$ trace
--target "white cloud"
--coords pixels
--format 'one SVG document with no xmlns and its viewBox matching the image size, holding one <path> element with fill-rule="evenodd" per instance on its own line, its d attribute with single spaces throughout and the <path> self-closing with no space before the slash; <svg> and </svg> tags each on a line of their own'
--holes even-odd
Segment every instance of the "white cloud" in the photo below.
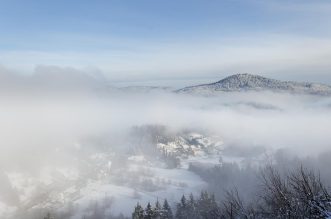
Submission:
<svg viewBox="0 0 331 219">
<path fill-rule="evenodd" d="M 331 79 L 331 75 L 325 72 L 331 72 L 331 65 L 329 61 L 331 56 L 331 40 L 327 38 L 313 38 L 273 34 L 275 35 L 256 35 L 249 37 L 240 37 L 217 39 L 213 38 L 200 40 L 172 41 L 160 44 L 154 42 L 139 44 L 139 42 L 125 42 L 133 49 L 130 51 L 124 51 L 120 49 L 98 52 L 51 52 L 23 51 L 1 52 L 0 55 L 1 64 L 18 69 L 32 72 L 35 66 L 40 65 L 48 65 L 69 66 L 79 68 L 83 68 L 87 66 L 92 66 L 101 70 L 109 78 L 115 80 L 129 80 L 144 79 L 196 77 L 211 76 L 218 74 L 242 72 L 261 73 L 267 75 L 279 73 L 280 74 L 293 74 L 300 78 L 300 72 L 307 73 L 307 69 L 313 72 L 311 74 L 327 74 Z"/>
</svg>

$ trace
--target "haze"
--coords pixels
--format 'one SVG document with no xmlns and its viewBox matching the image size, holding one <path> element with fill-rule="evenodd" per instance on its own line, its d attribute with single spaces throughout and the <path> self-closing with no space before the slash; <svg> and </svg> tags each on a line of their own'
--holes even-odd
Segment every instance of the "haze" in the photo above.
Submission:
<svg viewBox="0 0 331 219">
<path fill-rule="evenodd" d="M 323 0 L 268 0 L 234 0 L 212 1 L 198 0 L 164 1 L 146 0 L 132 1 L 94 0 L 51 1 L 31 0 L 2 0 L 0 7 L 0 219 L 120 219 L 127 218 L 142 219 L 176 219 L 261 218 L 331 218 L 331 174 L 329 168 L 331 164 L 331 61 L 331 2 Z"/>
</svg>

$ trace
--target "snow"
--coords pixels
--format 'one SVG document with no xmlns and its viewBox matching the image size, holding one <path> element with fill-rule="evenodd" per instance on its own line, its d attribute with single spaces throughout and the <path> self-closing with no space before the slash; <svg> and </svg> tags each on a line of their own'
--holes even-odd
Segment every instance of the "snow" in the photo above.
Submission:
<svg viewBox="0 0 331 219">
<path fill-rule="evenodd" d="M 145 157 L 142 155 L 138 155 L 136 156 L 132 156 L 128 157 L 128 160 L 131 161 L 140 162 L 144 162 L 145 161 Z"/>
<path fill-rule="evenodd" d="M 157 198 L 161 201 L 168 199 L 169 203 L 179 200 L 182 195 L 191 193 L 195 194 L 206 188 L 207 184 L 196 174 L 188 170 L 190 163 L 199 163 L 199 165 L 221 165 L 220 160 L 221 153 L 224 146 L 222 141 L 216 136 L 206 136 L 195 132 L 193 133 L 182 133 L 161 143 L 157 143 L 157 148 L 166 150 L 175 153 L 180 157 L 181 164 L 178 168 L 168 169 L 162 160 L 151 159 L 141 154 L 129 154 L 123 161 L 123 167 L 116 166 L 113 161 L 118 155 L 113 152 L 95 153 L 90 154 L 85 162 L 90 162 L 89 164 L 94 172 L 94 177 L 85 177 L 84 173 L 73 167 L 59 168 L 43 167 L 39 175 L 30 175 L 16 172 L 8 173 L 8 177 L 13 187 L 21 194 L 20 201 L 30 208 L 53 208 L 64 211 L 70 202 L 79 208 L 75 210 L 74 218 L 80 219 L 93 202 L 103 203 L 105 199 L 109 199 L 111 204 L 111 209 L 106 210 L 116 215 L 122 213 L 125 215 L 130 216 L 135 205 L 138 201 L 145 206 L 149 201 L 154 202 Z M 223 162 L 242 162 L 243 158 L 222 156 Z M 13 210 L 2 204 L 0 207 L 0 216 Z M 48 195 L 39 197 L 39 202 L 32 201 L 39 192 Z"/>
<path fill-rule="evenodd" d="M 214 83 L 194 86 L 182 88 L 176 92 L 182 93 L 197 94 L 210 96 L 218 92 L 246 91 L 250 90 L 259 91 L 267 90 L 272 91 L 294 93 L 302 94 L 325 95 L 331 95 L 331 87 L 327 85 L 315 83 L 298 82 L 286 81 L 281 81 L 273 79 L 266 78 L 258 75 L 246 74 L 238 74 L 232 75 Z"/>
<path fill-rule="evenodd" d="M 122 213 L 126 215 L 130 215 L 133 208 L 137 202 L 142 203 L 144 206 L 149 201 L 154 202 L 157 198 L 163 201 L 166 197 L 171 202 L 179 199 L 182 194 L 199 191 L 206 186 L 205 182 L 201 180 L 198 176 L 185 169 L 178 169 L 174 170 L 158 168 L 151 168 L 153 174 L 152 181 L 160 180 L 169 181 L 172 183 L 165 188 L 152 192 L 132 188 L 122 185 L 106 184 L 102 182 L 90 182 L 85 188 L 80 191 L 80 198 L 74 202 L 83 209 L 87 207 L 91 200 L 98 201 L 102 201 L 106 197 L 111 197 L 114 201 L 111 208 L 112 213 L 116 215 Z M 74 218 L 80 218 L 81 215 L 78 215 Z"/>
</svg>

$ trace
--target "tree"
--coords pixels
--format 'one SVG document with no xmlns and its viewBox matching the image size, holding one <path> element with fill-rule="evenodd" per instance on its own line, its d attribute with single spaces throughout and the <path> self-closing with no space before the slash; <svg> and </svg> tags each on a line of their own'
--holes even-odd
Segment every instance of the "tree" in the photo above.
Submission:
<svg viewBox="0 0 331 219">
<path fill-rule="evenodd" d="M 196 205 L 196 211 L 195 215 L 197 215 L 198 214 L 200 218 L 204 218 L 213 219 L 220 218 L 221 216 L 220 210 L 218 205 L 216 202 L 214 195 L 209 195 L 207 191 L 202 191 L 199 199 L 197 200 Z M 197 218 L 197 216 L 194 217 Z"/>
<path fill-rule="evenodd" d="M 149 201 L 145 210 L 144 219 L 152 219 L 154 214 L 154 212 L 150 203 Z"/>
<path fill-rule="evenodd" d="M 262 211 L 265 217 L 272 218 L 278 217 L 285 218 L 327 218 L 331 216 L 331 197 L 327 190 L 322 183 L 319 176 L 318 176 L 312 171 L 307 170 L 302 167 L 292 172 L 285 176 L 281 176 L 278 171 L 276 171 L 274 167 L 268 166 L 262 175 L 265 189 L 262 195 L 264 201 Z"/>
<path fill-rule="evenodd" d="M 191 193 L 189 197 L 189 200 L 187 202 L 187 209 L 188 217 L 194 219 L 192 218 L 196 218 L 197 216 L 197 212 L 198 214 L 196 207 L 197 207 L 196 204 L 193 194 Z"/>
<path fill-rule="evenodd" d="M 237 189 L 233 190 L 226 191 L 225 199 L 223 202 L 223 214 L 224 214 L 226 218 L 231 218 L 229 219 L 236 218 L 248 218 L 247 213 L 246 215 L 246 210 L 237 190 Z"/>
<path fill-rule="evenodd" d="M 153 210 L 153 218 L 156 219 L 160 219 L 161 215 L 162 208 L 160 203 L 159 202 L 158 198 L 155 204 L 155 206 Z"/>
<path fill-rule="evenodd" d="M 319 176 L 320 175 L 316 176 L 313 171 L 309 171 L 305 169 L 301 166 L 297 171 L 291 173 L 288 178 L 289 184 L 291 188 L 293 199 L 301 204 L 297 204 L 297 211 L 301 214 L 296 214 L 301 217 L 312 218 L 327 218 L 331 217 L 331 197 L 327 190 L 322 183 Z"/>
<path fill-rule="evenodd" d="M 197 208 L 199 215 L 203 218 L 208 218 L 210 202 L 208 193 L 205 191 L 201 191 L 200 197 L 197 201 Z"/>
<path fill-rule="evenodd" d="M 262 208 L 263 208 L 262 213 L 267 217 L 273 217 L 290 218 L 294 216 L 291 201 L 291 192 L 288 183 L 280 174 L 277 170 L 271 166 L 267 166 L 261 174 L 262 178 L 262 181 L 264 188 L 262 192 L 262 197 L 264 202 Z"/>
<path fill-rule="evenodd" d="M 209 213 L 211 217 L 209 218 L 220 218 L 221 216 L 221 212 L 219 207 L 215 199 L 215 195 L 213 194 L 211 194 L 210 199 L 210 206 Z"/>
<path fill-rule="evenodd" d="M 180 201 L 181 202 L 177 204 L 176 218 L 181 219 L 189 219 L 188 213 L 188 209 L 187 202 L 185 195 L 183 195 Z"/>
<path fill-rule="evenodd" d="M 206 191 L 202 191 L 200 197 L 197 199 L 191 194 L 188 199 L 183 195 L 178 203 L 174 217 L 168 202 L 169 201 L 165 200 L 161 209 L 158 199 L 153 209 L 149 202 L 144 213 L 141 206 L 137 206 L 133 215 L 133 219 L 154 219 L 158 218 L 163 219 L 216 219 L 220 218 L 239 219 L 266 219 L 281 218 L 288 219 L 301 218 L 322 219 L 331 218 L 331 197 L 328 191 L 322 182 L 319 175 L 312 171 L 308 171 L 302 167 L 290 172 L 280 174 L 273 166 L 268 166 L 262 173 L 262 178 L 263 186 L 257 199 L 251 198 L 251 201 L 247 204 L 241 199 L 237 190 L 227 191 L 223 203 L 222 210 L 215 199 L 214 194 L 210 194 Z"/>
<path fill-rule="evenodd" d="M 173 214 L 170 206 L 168 203 L 167 199 L 165 199 L 162 207 L 161 219 L 171 219 L 173 218 Z"/>
<path fill-rule="evenodd" d="M 140 204 L 139 205 L 139 201 L 135 207 L 134 212 L 132 214 L 132 219 L 144 219 L 144 210 Z"/>
</svg>

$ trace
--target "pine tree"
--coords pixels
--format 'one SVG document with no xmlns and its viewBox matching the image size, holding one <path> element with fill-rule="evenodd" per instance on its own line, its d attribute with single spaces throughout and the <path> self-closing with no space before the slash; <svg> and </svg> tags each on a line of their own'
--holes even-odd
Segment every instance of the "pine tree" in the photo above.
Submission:
<svg viewBox="0 0 331 219">
<path fill-rule="evenodd" d="M 208 218 L 209 215 L 210 201 L 208 193 L 206 191 L 202 191 L 200 195 L 200 199 L 197 202 L 197 208 L 199 215 L 203 218 Z"/>
<path fill-rule="evenodd" d="M 161 215 L 162 208 L 160 202 L 159 204 L 158 198 L 155 204 L 155 206 L 153 210 L 154 211 L 153 214 L 153 219 L 160 219 Z"/>
<path fill-rule="evenodd" d="M 154 214 L 154 212 L 150 203 L 149 201 L 145 210 L 145 212 L 144 219 L 152 219 Z"/>
<path fill-rule="evenodd" d="M 188 204 L 187 202 L 187 207 L 188 217 L 193 219 L 194 218 L 198 217 L 197 216 L 196 207 L 196 202 L 195 202 L 193 194 L 191 193 L 189 197 Z"/>
<path fill-rule="evenodd" d="M 132 219 L 144 219 L 144 210 L 140 204 L 138 202 L 135 208 L 133 213 L 132 214 Z"/>
<path fill-rule="evenodd" d="M 173 214 L 169 204 L 168 203 L 167 199 L 165 199 L 163 204 L 161 216 L 161 219 L 173 219 Z"/>
<path fill-rule="evenodd" d="M 183 195 L 180 201 L 181 202 L 177 204 L 176 218 L 181 219 L 189 219 L 188 214 L 188 209 L 186 197 Z"/>
</svg>

